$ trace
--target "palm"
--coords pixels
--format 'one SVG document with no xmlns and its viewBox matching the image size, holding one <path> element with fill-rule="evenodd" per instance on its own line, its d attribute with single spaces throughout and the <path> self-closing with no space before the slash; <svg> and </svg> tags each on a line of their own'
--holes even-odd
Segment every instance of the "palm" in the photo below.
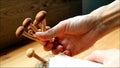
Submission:
<svg viewBox="0 0 120 68">
<path fill-rule="evenodd" d="M 61 46 L 64 48 L 62 48 L 65 52 L 65 50 L 69 50 L 70 51 L 72 56 L 77 54 L 88 48 L 96 41 L 95 32 L 93 29 L 94 25 L 95 26 L 94 24 L 96 20 L 93 19 L 95 18 L 85 15 L 87 16 L 81 16 L 73 18 L 68 19 L 61 22 L 52 28 L 48 30 L 47 31 L 42 33 L 38 33 L 38 36 L 37 37 L 44 41 L 49 40 L 54 37 L 58 38 L 59 43 L 63 45 Z M 57 46 L 57 48 L 53 46 L 52 51 L 53 53 L 58 51 L 55 51 L 59 49 L 56 49 L 60 46 Z M 49 43 L 48 45 L 44 47 L 47 49 L 51 49 L 48 47 L 50 47 Z"/>
<path fill-rule="evenodd" d="M 69 50 L 73 56 L 74 55 L 75 55 L 90 47 L 92 45 L 93 45 L 97 38 L 95 38 L 95 34 L 96 36 L 94 29 L 93 31 L 94 27 L 93 29 L 94 26 L 93 23 L 96 22 L 92 20 L 91 17 L 83 19 L 82 15 L 81 17 L 76 19 L 75 17 L 76 20 L 73 21 L 72 19 L 68 19 L 59 23 L 56 27 L 57 27 L 56 29 L 56 33 L 59 33 L 54 37 L 58 37 L 59 41 L 62 45 L 64 49 L 65 50 Z M 87 20 L 88 22 L 85 21 Z M 79 20 L 80 19 L 82 20 Z"/>
<path fill-rule="evenodd" d="M 60 44 L 61 43 L 65 50 L 70 50 L 71 54 L 74 55 L 75 55 L 83 51 L 91 46 L 95 41 L 93 37 L 90 35 L 94 35 L 92 31 L 89 31 L 89 32 L 82 34 L 78 35 L 80 34 L 62 34 L 58 36 L 59 40 Z"/>
</svg>

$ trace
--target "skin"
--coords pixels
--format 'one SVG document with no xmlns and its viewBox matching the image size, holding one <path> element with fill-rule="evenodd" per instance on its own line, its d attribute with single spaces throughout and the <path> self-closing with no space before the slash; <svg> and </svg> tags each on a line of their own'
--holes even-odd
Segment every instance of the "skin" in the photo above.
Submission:
<svg viewBox="0 0 120 68">
<path fill-rule="evenodd" d="M 89 55 L 84 58 L 87 60 L 91 60 L 89 61 L 97 62 L 103 64 L 104 67 L 120 67 L 120 63 L 119 65 L 120 61 L 119 62 L 120 58 L 120 53 L 119 55 L 120 50 L 118 49 L 110 49 L 108 50 L 97 50 L 93 52 Z M 111 58 L 111 56 L 112 56 L 112 57 Z"/>
<path fill-rule="evenodd" d="M 45 42 L 53 38 L 57 38 L 57 42 L 61 44 L 54 44 L 54 42 L 50 42 L 46 44 L 47 43 L 42 44 L 44 45 L 44 49 L 48 51 L 51 50 L 52 50 L 53 54 L 57 54 L 61 52 L 63 52 L 67 55 L 73 56 L 78 54 L 83 51 L 87 49 L 91 46 L 99 39 L 110 32 L 120 27 L 120 21 L 119 23 L 120 13 L 119 3 L 118 1 L 120 0 L 117 0 L 115 1 L 110 4 L 99 8 L 95 10 L 89 14 L 80 16 L 78 16 L 71 18 L 65 20 L 58 23 L 57 25 L 50 29 L 44 32 L 37 32 L 34 36 L 38 38 L 43 42 Z M 97 14 L 99 15 L 96 15 Z M 116 15 L 118 16 L 115 16 Z M 54 47 L 55 46 L 57 47 Z"/>
<path fill-rule="evenodd" d="M 89 14 L 80 16 L 78 16 L 64 20 L 58 23 L 57 25 L 50 29 L 44 32 L 37 32 L 34 36 L 40 39 L 45 44 L 41 44 L 43 45 L 45 50 L 54 52 L 53 53 L 53 54 L 57 54 L 62 52 L 67 55 L 72 56 L 76 55 L 92 46 L 96 41 L 110 32 L 118 28 L 120 28 L 120 10 L 119 6 L 120 0 L 117 0 L 107 5 L 101 7 L 95 10 Z M 48 41 L 52 39 L 52 38 L 56 38 L 54 39 L 58 41 L 50 42 L 46 43 Z M 104 64 L 104 63 L 107 63 L 107 60 L 104 62 L 100 60 L 98 60 L 99 63 L 99 61 Z M 53 44 L 57 42 L 58 44 Z M 98 55 L 96 54 L 95 54 L 96 56 Z M 104 58 L 106 59 L 108 58 Z M 109 58 L 109 55 L 108 56 Z"/>
<path fill-rule="evenodd" d="M 68 19 L 64 21 L 61 21 L 59 24 L 45 32 L 38 32 L 36 33 L 36 37 L 43 41 L 49 40 L 54 37 L 55 37 L 60 40 L 57 41 L 61 44 L 56 47 L 57 48 L 52 49 L 52 52 L 55 54 L 58 54 L 60 52 L 59 49 L 63 48 L 64 53 L 71 56 L 75 55 L 79 53 L 93 45 L 93 44 L 96 40 L 95 36 L 95 32 L 93 30 L 94 25 L 92 23 L 94 23 L 94 20 L 93 20 L 91 24 L 87 25 L 85 25 L 91 21 L 91 19 L 87 19 L 90 21 L 87 21 L 87 23 L 86 20 L 86 18 L 93 18 L 91 17 L 90 17 L 87 15 L 83 16 L 80 16 Z M 52 48 L 48 46 L 50 45 L 46 45 L 45 48 L 51 50 L 51 49 L 48 48 Z M 74 19 L 73 23 L 72 21 L 71 23 L 72 19 Z M 86 22 L 85 24 L 83 23 Z M 80 21 L 79 19 L 80 17 Z M 86 45 L 88 46 L 85 46 Z"/>
</svg>

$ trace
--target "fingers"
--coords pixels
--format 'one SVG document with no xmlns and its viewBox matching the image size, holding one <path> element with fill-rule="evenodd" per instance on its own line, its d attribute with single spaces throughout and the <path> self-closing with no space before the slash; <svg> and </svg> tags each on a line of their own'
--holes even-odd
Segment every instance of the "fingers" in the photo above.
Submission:
<svg viewBox="0 0 120 68">
<path fill-rule="evenodd" d="M 54 29 L 53 30 L 52 28 L 44 32 L 36 32 L 34 36 L 38 38 L 39 38 L 39 39 L 44 41 L 49 40 L 54 37 L 56 36 Z"/>
<path fill-rule="evenodd" d="M 58 44 L 60 43 L 50 42 L 48 40 L 44 46 L 44 50 L 49 51 L 51 50 L 54 55 L 56 55 L 63 52 L 65 55 L 72 56 L 71 52 L 69 51 L 71 50 L 67 50 L 67 49 L 63 47 L 63 45 Z"/>
<path fill-rule="evenodd" d="M 48 40 L 44 46 L 44 50 L 49 51 L 51 50 L 53 46 L 53 42 L 50 42 Z"/>
<path fill-rule="evenodd" d="M 67 22 L 63 21 L 61 22 L 52 28 L 51 28 L 48 30 L 44 32 L 36 32 L 34 36 L 40 39 L 41 40 L 46 41 L 47 40 L 51 40 L 49 39 L 59 36 L 61 36 L 59 35 L 64 33 L 66 28 L 66 24 L 65 23 Z M 48 28 L 50 27 L 45 27 Z"/>
<path fill-rule="evenodd" d="M 56 55 L 63 52 L 65 55 L 72 56 L 71 53 L 69 50 L 66 50 L 63 47 L 62 45 L 53 45 L 54 44 L 49 42 L 49 43 L 47 43 L 47 45 L 44 46 L 44 48 L 46 51 L 49 51 L 52 50 L 52 52 L 54 55 Z M 65 51 L 64 50 L 65 50 Z"/>
<path fill-rule="evenodd" d="M 69 50 L 66 50 L 63 52 L 65 55 L 72 56 L 70 51 Z"/>
<path fill-rule="evenodd" d="M 47 41 L 45 45 L 44 44 L 44 48 L 47 52 L 48 51 L 52 50 L 52 53 L 55 54 L 55 55 L 60 53 L 63 52 L 63 47 L 59 42 L 58 38 L 55 38 L 54 42 Z"/>
<path fill-rule="evenodd" d="M 64 50 L 62 45 L 58 45 L 60 46 L 57 46 L 57 50 L 60 52 L 64 52 L 62 51 Z"/>
<path fill-rule="evenodd" d="M 48 51 L 52 50 L 52 53 L 56 55 L 62 52 L 63 52 L 63 46 L 61 45 L 54 45 L 53 42 L 48 42 L 48 40 L 44 46 L 44 50 Z"/>
<path fill-rule="evenodd" d="M 55 48 L 57 49 L 52 49 L 52 53 L 56 55 L 62 52 L 63 52 L 63 46 L 61 45 L 59 45 Z"/>
<path fill-rule="evenodd" d="M 63 51 L 63 46 L 59 43 L 59 39 L 56 37 L 54 41 L 54 45 L 53 43 L 54 47 L 52 49 L 52 53 L 56 55 L 57 54 Z"/>
<path fill-rule="evenodd" d="M 46 26 L 46 30 L 49 30 L 51 27 L 50 26 Z"/>
<path fill-rule="evenodd" d="M 50 28 L 50 26 L 46 26 L 46 30 L 49 30 Z M 38 32 L 42 32 L 42 29 L 38 29 Z"/>
<path fill-rule="evenodd" d="M 105 59 L 104 54 L 105 53 L 101 50 L 97 50 L 93 52 L 89 55 L 84 58 L 86 59 L 94 62 L 103 63 L 104 61 L 104 57 Z"/>
</svg>

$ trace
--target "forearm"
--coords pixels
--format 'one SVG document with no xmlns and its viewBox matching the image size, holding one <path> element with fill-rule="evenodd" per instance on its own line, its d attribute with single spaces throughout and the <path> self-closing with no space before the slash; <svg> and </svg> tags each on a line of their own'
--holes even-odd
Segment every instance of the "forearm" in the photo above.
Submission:
<svg viewBox="0 0 120 68">
<path fill-rule="evenodd" d="M 97 15 L 96 18 L 97 22 L 96 23 L 95 22 L 96 26 L 94 29 L 95 32 L 98 37 L 99 38 L 103 37 L 103 36 L 117 28 L 120 28 L 120 0 L 117 0 L 108 5 L 102 7 L 90 13 L 90 15 L 94 15 L 93 16 Z"/>
</svg>

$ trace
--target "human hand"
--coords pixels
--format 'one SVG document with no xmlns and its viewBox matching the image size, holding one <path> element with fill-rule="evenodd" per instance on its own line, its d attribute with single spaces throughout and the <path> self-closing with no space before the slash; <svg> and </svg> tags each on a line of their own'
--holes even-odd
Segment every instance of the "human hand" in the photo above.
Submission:
<svg viewBox="0 0 120 68">
<path fill-rule="evenodd" d="M 41 41 L 46 42 L 51 39 L 54 38 L 58 40 L 56 41 L 60 43 L 59 44 L 55 44 L 54 46 L 53 42 L 50 42 L 46 44 L 48 45 L 44 44 L 42 45 L 44 45 L 44 49 L 50 51 L 48 50 L 52 50 L 53 54 L 57 54 L 61 52 L 64 52 L 66 55 L 73 56 L 85 50 L 94 44 L 94 43 L 97 39 L 97 36 L 94 30 L 95 25 L 96 26 L 95 22 L 97 21 L 96 17 L 89 15 L 85 15 L 81 16 L 78 16 L 62 21 L 52 28 L 44 32 L 38 32 L 34 35 L 41 40 Z"/>
<path fill-rule="evenodd" d="M 104 64 L 103 65 L 103 67 L 120 67 L 120 60 L 119 62 L 120 58 L 120 50 L 118 49 L 111 49 L 107 50 L 97 50 L 93 52 L 89 55 L 85 57 L 85 59 L 96 62 Z"/>
</svg>

